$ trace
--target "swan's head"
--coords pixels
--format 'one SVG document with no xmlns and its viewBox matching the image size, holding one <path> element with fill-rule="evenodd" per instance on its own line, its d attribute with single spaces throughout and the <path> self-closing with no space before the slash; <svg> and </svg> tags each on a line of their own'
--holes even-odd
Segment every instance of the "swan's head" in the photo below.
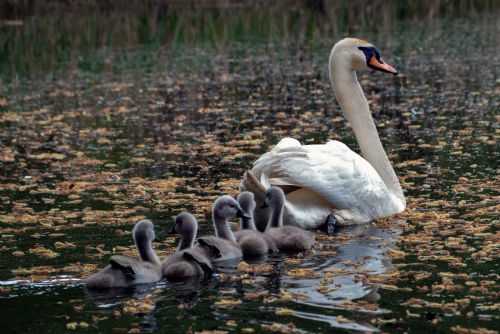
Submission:
<svg viewBox="0 0 500 334">
<path fill-rule="evenodd" d="M 143 220 L 135 224 L 132 234 L 134 239 L 136 243 L 157 241 L 154 230 L 154 227 L 152 222 L 148 220 Z"/>
<path fill-rule="evenodd" d="M 252 216 L 241 208 L 239 204 L 235 199 L 227 195 L 225 195 L 218 198 L 215 202 L 213 208 L 213 212 L 214 216 L 225 218 L 229 218 L 236 217 L 241 218 L 252 219 Z"/>
<path fill-rule="evenodd" d="M 284 206 L 285 199 L 285 195 L 282 189 L 278 187 L 270 187 L 266 192 L 265 197 L 265 201 L 261 208 L 271 207 L 272 209 L 275 208 Z"/>
<path fill-rule="evenodd" d="M 237 197 L 237 200 L 243 210 L 250 214 L 252 214 L 256 206 L 256 204 L 253 193 L 248 191 L 243 191 L 245 192 L 241 192 Z"/>
<path fill-rule="evenodd" d="M 174 227 L 170 230 L 169 234 L 178 234 L 183 237 L 185 236 L 196 235 L 198 225 L 196 220 L 194 216 L 187 212 L 183 212 L 176 216 L 175 223 Z"/>
<path fill-rule="evenodd" d="M 353 70 L 359 70 L 370 69 L 390 73 L 396 75 L 398 71 L 381 59 L 380 53 L 375 46 L 363 40 L 355 38 L 346 38 L 336 43 L 332 50 L 330 58 L 330 64 L 334 60 L 338 59 L 342 61 L 342 66 L 346 66 Z"/>
</svg>

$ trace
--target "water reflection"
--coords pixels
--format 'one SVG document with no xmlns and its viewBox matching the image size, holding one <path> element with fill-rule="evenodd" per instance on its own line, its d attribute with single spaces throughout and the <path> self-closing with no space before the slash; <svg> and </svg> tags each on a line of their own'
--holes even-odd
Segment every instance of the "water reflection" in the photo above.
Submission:
<svg viewBox="0 0 500 334">
<path fill-rule="evenodd" d="M 392 265 L 387 252 L 394 247 L 394 243 L 401 231 L 396 226 L 388 229 L 381 229 L 371 225 L 365 226 L 355 226 L 342 229 L 342 233 L 349 241 L 336 247 L 337 254 L 333 256 L 329 255 L 323 256 L 314 256 L 304 263 L 304 267 L 325 272 L 341 273 L 346 271 L 353 273 L 345 274 L 334 274 L 332 286 L 337 289 L 329 292 L 319 292 L 317 288 L 321 281 L 322 277 L 299 280 L 288 277 L 283 277 L 282 286 L 292 292 L 308 296 L 310 299 L 298 302 L 323 307 L 337 307 L 345 300 L 353 300 L 362 298 L 371 302 L 376 302 L 379 298 L 377 292 L 379 286 L 367 285 L 355 277 L 355 273 L 365 273 L 371 275 L 381 274 L 390 270 Z"/>
<path fill-rule="evenodd" d="M 117 305 L 120 300 L 126 298 L 143 299 L 149 294 L 153 292 L 157 289 L 157 284 L 141 284 L 126 288 L 93 289 L 84 288 L 85 296 L 87 300 L 92 300 L 97 304 L 99 308 L 106 308 L 111 307 Z"/>
<path fill-rule="evenodd" d="M 149 332 L 164 326 L 163 322 L 175 319 L 180 316 L 193 320 L 198 318 L 191 310 L 204 309 L 209 312 L 203 318 L 212 316 L 221 321 L 231 319 L 235 313 L 244 318 L 245 312 L 262 312 L 274 314 L 281 304 L 268 304 L 263 308 L 253 303 L 255 299 L 244 297 L 245 293 L 259 293 L 265 296 L 279 296 L 284 293 L 300 296 L 286 301 L 286 306 L 290 311 L 289 316 L 327 324 L 331 327 L 357 331 L 379 331 L 367 322 L 374 316 L 388 311 L 380 309 L 372 310 L 358 308 L 346 323 L 333 316 L 320 312 L 316 308 L 341 310 L 346 308 L 346 301 L 362 299 L 372 303 L 378 299 L 378 286 L 364 283 L 355 274 L 365 274 L 374 275 L 386 273 L 392 268 L 386 252 L 394 247 L 394 242 L 401 231 L 397 227 L 381 228 L 370 225 L 342 228 L 335 237 L 343 242 L 322 243 L 321 248 L 335 251 L 331 254 L 322 254 L 320 249 L 300 259 L 300 263 L 293 263 L 294 258 L 286 256 L 274 255 L 261 259 L 246 260 L 252 264 L 272 264 L 273 270 L 264 274 L 250 275 L 246 279 L 254 280 L 255 284 L 244 284 L 238 278 L 241 274 L 235 268 L 239 261 L 232 261 L 219 264 L 217 268 L 219 274 L 210 279 L 199 278 L 179 283 L 160 282 L 152 285 L 139 285 L 129 288 L 90 290 L 83 288 L 82 281 L 69 276 L 54 278 L 44 282 L 34 283 L 27 281 L 1 281 L 0 285 L 13 287 L 9 298 L 36 296 L 40 294 L 55 297 L 65 303 L 75 303 L 85 305 L 84 317 L 95 316 L 91 319 L 111 319 L 117 310 L 133 316 L 125 324 L 139 321 L 140 332 Z M 310 269 L 319 275 L 314 277 L 298 278 L 286 274 L 291 269 Z M 225 299 L 241 300 L 243 302 L 228 309 L 213 306 L 215 302 Z M 325 285 L 326 290 L 318 289 L 326 275 L 332 278 L 331 282 Z M 61 296 L 61 288 L 69 291 L 69 295 Z"/>
<path fill-rule="evenodd" d="M 364 319 L 357 322 L 342 323 L 338 321 L 336 317 L 313 313 L 308 313 L 304 312 L 294 311 L 293 315 L 299 318 L 329 323 L 331 327 L 350 330 L 352 331 L 371 332 L 378 332 L 380 330 L 368 324 L 368 322 Z"/>
</svg>

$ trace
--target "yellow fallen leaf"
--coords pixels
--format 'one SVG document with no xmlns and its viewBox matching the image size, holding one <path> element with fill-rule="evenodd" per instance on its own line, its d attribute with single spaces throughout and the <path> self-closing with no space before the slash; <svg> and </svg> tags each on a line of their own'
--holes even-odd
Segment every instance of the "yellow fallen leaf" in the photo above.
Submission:
<svg viewBox="0 0 500 334">
<path fill-rule="evenodd" d="M 275 312 L 276 315 L 293 315 L 294 311 L 292 309 L 284 308 L 277 308 Z"/>
<path fill-rule="evenodd" d="M 352 321 L 348 319 L 341 315 L 337 315 L 339 316 L 336 316 L 336 321 L 339 323 L 347 323 Z"/>
<path fill-rule="evenodd" d="M 230 308 L 236 305 L 238 305 L 242 303 L 241 300 L 229 299 L 222 299 L 220 300 L 215 302 L 214 305 L 220 308 Z"/>
<path fill-rule="evenodd" d="M 406 310 L 406 313 L 408 317 L 419 318 L 420 316 L 420 314 L 412 313 L 408 310 Z"/>
</svg>

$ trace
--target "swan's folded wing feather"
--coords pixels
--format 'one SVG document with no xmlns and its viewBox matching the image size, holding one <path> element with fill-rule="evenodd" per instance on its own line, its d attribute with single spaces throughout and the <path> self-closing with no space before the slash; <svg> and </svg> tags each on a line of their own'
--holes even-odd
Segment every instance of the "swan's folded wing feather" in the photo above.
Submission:
<svg viewBox="0 0 500 334">
<path fill-rule="evenodd" d="M 280 149 L 273 149 L 265 159 L 260 159 L 256 162 L 254 167 L 257 171 L 268 175 L 272 183 L 278 185 L 292 185 L 307 188 L 323 197 L 339 209 L 356 207 L 365 195 L 382 195 L 377 193 L 382 192 L 385 187 L 380 177 L 369 163 L 351 150 L 343 143 L 336 141 L 330 141 L 324 145 L 314 145 L 287 147 Z"/>
<path fill-rule="evenodd" d="M 270 164 L 281 156 L 286 153 L 295 154 L 299 153 L 303 151 L 303 147 L 298 140 L 291 138 L 287 137 L 280 140 L 276 146 L 268 152 L 262 155 L 259 159 L 254 162 L 253 167 L 251 171 L 255 175 L 257 179 L 260 179 L 261 183 L 265 184 L 268 179 L 274 177 L 270 174 L 271 170 L 269 168 Z M 261 178 L 264 174 L 267 178 Z"/>
<path fill-rule="evenodd" d="M 112 256 L 109 261 L 110 265 L 115 269 L 120 270 L 128 280 L 132 280 L 136 279 L 137 272 L 136 271 L 137 261 L 123 256 L 121 256 L 115 255 L 117 256 Z"/>
<path fill-rule="evenodd" d="M 217 245 L 213 244 L 210 237 L 205 237 L 207 238 L 198 238 L 198 242 L 202 247 L 206 247 L 211 257 L 215 258 L 219 258 L 223 255 L 221 255 L 221 251 Z"/>
<path fill-rule="evenodd" d="M 212 275 L 214 272 L 211 264 L 209 260 L 201 254 L 197 252 L 194 250 L 188 250 L 183 253 L 183 257 L 187 260 L 196 262 L 201 268 L 206 275 Z"/>
<path fill-rule="evenodd" d="M 264 186 L 269 187 L 276 182 L 278 182 L 282 185 L 297 185 L 293 183 L 293 179 L 288 179 L 289 175 L 281 169 L 279 165 L 282 160 L 293 160 L 300 161 L 307 160 L 307 151 L 303 150 L 303 146 L 287 147 L 277 150 L 276 148 L 262 156 L 254 163 L 254 166 L 251 171 L 260 181 Z"/>
</svg>

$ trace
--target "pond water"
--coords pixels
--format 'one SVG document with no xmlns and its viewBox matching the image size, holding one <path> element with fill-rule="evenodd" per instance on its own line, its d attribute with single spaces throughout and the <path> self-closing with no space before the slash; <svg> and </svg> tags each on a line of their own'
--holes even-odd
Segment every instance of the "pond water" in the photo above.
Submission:
<svg viewBox="0 0 500 334">
<path fill-rule="evenodd" d="M 495 5 L 490 2 L 454 2 L 444 5 L 401 8 L 397 1 L 376 2 L 356 17 L 357 4 L 336 8 L 302 7 L 300 2 L 257 7 L 211 8 L 206 16 L 202 7 L 168 9 L 155 2 L 155 20 L 141 12 L 107 10 L 79 17 L 77 9 L 43 7 L 3 21 L 0 34 L 3 45 L 0 72 L 0 288 L 1 328 L 6 332 L 182 332 L 209 330 L 232 332 L 418 332 L 497 333 L 500 326 L 498 307 L 498 262 L 499 156 L 497 147 L 500 100 L 500 29 Z M 359 74 L 384 145 L 406 192 L 408 208 L 402 215 L 363 226 L 341 228 L 331 237 L 317 231 L 318 246 L 312 252 L 295 256 L 271 256 L 241 264 L 225 263 L 214 278 L 175 284 L 163 281 L 154 285 L 97 293 L 83 289 L 82 279 L 105 265 L 112 254 L 135 256 L 130 230 L 139 219 L 152 219 L 161 242 L 154 244 L 161 257 L 174 251 L 177 240 L 167 235 L 176 214 L 187 209 L 199 219 L 201 234 L 211 233 L 210 205 L 219 194 L 238 194 L 239 179 L 255 159 L 287 135 L 306 143 L 322 143 L 335 138 L 358 150 L 351 129 L 342 117 L 328 81 L 327 62 L 333 42 L 349 34 L 373 41 L 387 61 L 401 72 L 397 77 L 367 71 Z M 57 20 L 47 14 L 51 9 L 67 14 Z M 114 21 L 126 22 L 112 30 Z"/>
</svg>

